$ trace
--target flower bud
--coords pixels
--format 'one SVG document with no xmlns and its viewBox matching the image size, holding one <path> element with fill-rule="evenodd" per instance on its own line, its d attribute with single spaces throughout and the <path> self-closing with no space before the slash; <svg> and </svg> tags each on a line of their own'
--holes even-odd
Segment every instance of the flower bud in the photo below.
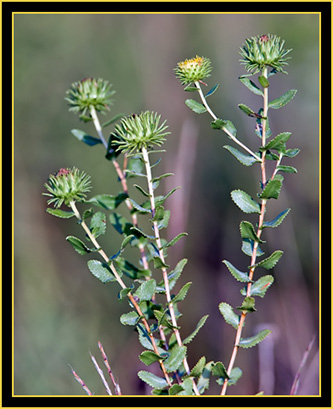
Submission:
<svg viewBox="0 0 333 409">
<path fill-rule="evenodd" d="M 53 203 L 55 208 L 59 208 L 64 202 L 68 207 L 71 201 L 83 201 L 86 197 L 85 193 L 91 190 L 90 177 L 83 172 L 82 173 L 75 167 L 71 169 L 67 168 L 62 168 L 54 175 L 50 175 L 47 183 L 44 185 L 49 193 L 43 193 L 43 195 L 52 197 L 46 202 L 49 204 Z"/>
<path fill-rule="evenodd" d="M 180 80 L 183 85 L 188 84 L 194 83 L 198 81 L 201 81 L 206 78 L 209 77 L 212 70 L 211 66 L 211 62 L 209 58 L 196 56 L 196 57 L 189 60 L 188 59 L 182 62 L 179 62 L 174 70 L 175 70 L 176 77 Z"/>
</svg>

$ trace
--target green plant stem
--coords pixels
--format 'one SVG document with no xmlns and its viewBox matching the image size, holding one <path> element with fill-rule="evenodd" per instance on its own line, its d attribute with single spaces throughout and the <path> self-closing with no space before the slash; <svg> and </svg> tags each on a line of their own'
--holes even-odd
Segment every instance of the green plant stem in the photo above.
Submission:
<svg viewBox="0 0 333 409">
<path fill-rule="evenodd" d="M 70 206 L 73 212 L 79 221 L 82 227 L 93 244 L 98 250 L 98 252 L 110 267 L 118 283 L 122 288 L 122 289 L 126 289 L 127 287 L 122 280 L 112 262 L 111 263 L 109 258 L 101 247 L 96 239 L 84 221 L 83 221 L 74 201 L 70 202 Z M 130 291 L 127 295 L 130 301 L 136 310 L 138 314 L 142 320 L 150 339 L 155 353 L 159 356 L 159 352 L 153 336 L 149 325 L 144 315 Z M 172 384 L 168 374 L 165 367 L 162 358 L 159 362 L 161 369 L 168 384 L 170 387 Z"/>
<path fill-rule="evenodd" d="M 233 368 L 237 355 L 243 327 L 244 325 L 247 313 L 243 311 L 240 318 L 236 333 L 234 345 L 232 354 L 228 366 L 227 373 L 229 377 Z M 262 227 L 264 220 L 264 215 L 266 210 L 266 206 L 267 200 L 262 198 L 261 203 L 261 208 L 258 225 L 257 232 L 257 237 L 260 238 L 262 231 Z M 252 282 L 255 269 L 255 265 L 257 254 L 258 245 L 258 241 L 255 241 L 253 248 L 250 265 L 253 266 L 249 271 L 249 278 Z M 263 151 L 260 165 L 261 167 L 261 172 L 262 186 L 266 186 L 266 163 L 265 159 L 266 151 Z M 265 87 L 263 94 L 263 104 L 264 106 L 263 111 L 263 117 L 267 118 L 268 110 L 268 87 Z M 266 145 L 267 120 L 263 120 L 262 133 L 262 146 Z M 222 386 L 221 395 L 225 395 L 227 390 L 228 382 L 228 378 L 226 378 Z M 251 297 L 251 288 L 252 284 L 250 281 L 247 285 L 246 297 Z M 267 79 L 267 68 L 264 68 L 262 75 Z"/>
<path fill-rule="evenodd" d="M 102 132 L 102 128 L 99 121 L 95 107 L 91 105 L 90 108 L 90 113 L 93 120 L 94 125 L 97 132 L 105 148 L 107 149 L 108 146 L 106 141 L 104 137 Z"/>
<path fill-rule="evenodd" d="M 229 130 L 224 127 L 222 127 L 222 129 L 228 136 L 231 139 L 251 155 L 259 162 L 263 160 L 258 156 L 250 149 L 236 138 Z M 208 112 L 214 120 L 217 120 L 218 118 L 214 113 L 209 106 L 200 86 L 199 82 L 195 82 L 195 85 L 198 90 L 201 99 L 203 104 L 207 110 Z"/>
<path fill-rule="evenodd" d="M 173 327 L 173 331 L 175 335 L 177 342 L 179 346 L 184 346 L 178 329 L 177 328 L 177 322 L 171 296 L 168 275 L 166 267 L 161 267 L 166 294 L 166 297 Z M 152 214 L 152 218 L 154 218 L 156 209 L 155 206 L 154 190 L 153 188 L 151 168 L 150 164 L 149 155 L 147 150 L 144 146 L 141 151 L 146 170 L 147 181 L 148 185 L 148 191 L 149 195 Z M 165 260 L 164 253 L 162 247 L 160 235 L 157 221 L 153 221 L 154 234 L 155 236 L 157 247 L 159 251 L 159 255 L 163 263 L 165 264 Z M 183 361 L 184 367 L 187 373 L 190 374 L 190 369 L 186 357 L 185 357 Z M 192 379 L 194 392 L 198 395 L 201 395 L 196 385 L 194 379 Z"/>
</svg>

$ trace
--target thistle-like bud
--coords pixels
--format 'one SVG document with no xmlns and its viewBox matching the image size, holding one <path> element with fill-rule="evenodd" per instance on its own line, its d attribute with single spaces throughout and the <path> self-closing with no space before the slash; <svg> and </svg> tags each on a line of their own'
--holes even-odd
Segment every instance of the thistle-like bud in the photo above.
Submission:
<svg viewBox="0 0 333 409">
<path fill-rule="evenodd" d="M 94 107 L 96 111 L 103 112 L 110 109 L 110 105 L 114 102 L 110 97 L 115 94 L 115 91 L 111 90 L 112 85 L 108 81 L 101 79 L 87 78 L 78 82 L 74 82 L 66 93 L 65 100 L 69 102 L 69 110 L 84 115 L 89 111 L 90 107 Z"/>
<path fill-rule="evenodd" d="M 52 197 L 46 202 L 49 204 L 53 203 L 55 208 L 59 208 L 63 203 L 68 206 L 73 201 L 80 201 L 84 200 L 86 196 L 85 193 L 91 190 L 90 177 L 84 173 L 86 172 L 81 172 L 75 167 L 71 169 L 67 168 L 62 168 L 54 175 L 50 175 L 47 183 L 44 185 L 49 193 L 43 193 L 43 195 Z"/>
<path fill-rule="evenodd" d="M 161 116 L 156 113 L 149 111 L 145 111 L 138 115 L 135 114 L 128 117 L 122 118 L 121 122 L 115 126 L 115 132 L 118 138 L 114 139 L 114 144 L 118 145 L 118 150 L 131 153 L 135 151 L 139 151 L 143 148 L 147 148 L 151 145 L 161 146 L 165 140 L 165 136 L 171 132 L 164 132 L 167 128 L 166 121 L 160 124 L 160 120 Z"/>
<path fill-rule="evenodd" d="M 211 70 L 212 72 L 211 62 L 209 58 L 196 56 L 196 57 L 189 60 L 187 59 L 184 61 L 178 63 L 176 68 L 174 69 L 176 77 L 180 80 L 183 85 L 187 85 L 195 82 L 200 81 L 210 76 Z"/>
<path fill-rule="evenodd" d="M 275 35 L 268 34 L 254 37 L 245 40 L 245 42 L 240 49 L 240 54 L 242 58 L 240 62 L 245 65 L 245 69 L 249 72 L 255 71 L 252 73 L 255 74 L 267 67 L 271 67 L 278 72 L 288 73 L 282 67 L 289 64 L 285 61 L 292 57 L 285 57 L 291 50 L 284 50 L 283 48 L 285 41 L 280 39 L 281 38 Z"/>
</svg>

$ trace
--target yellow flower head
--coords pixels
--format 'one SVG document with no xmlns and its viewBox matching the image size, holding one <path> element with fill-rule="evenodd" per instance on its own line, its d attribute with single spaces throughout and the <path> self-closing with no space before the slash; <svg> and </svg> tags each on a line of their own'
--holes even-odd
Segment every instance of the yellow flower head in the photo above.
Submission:
<svg viewBox="0 0 333 409">
<path fill-rule="evenodd" d="M 175 70 L 176 77 L 179 78 L 182 84 L 188 84 L 203 80 L 205 78 L 210 76 L 211 69 L 211 63 L 209 59 L 205 57 L 200 57 L 197 55 L 196 57 L 191 59 L 187 59 L 183 62 L 179 62 Z"/>
</svg>

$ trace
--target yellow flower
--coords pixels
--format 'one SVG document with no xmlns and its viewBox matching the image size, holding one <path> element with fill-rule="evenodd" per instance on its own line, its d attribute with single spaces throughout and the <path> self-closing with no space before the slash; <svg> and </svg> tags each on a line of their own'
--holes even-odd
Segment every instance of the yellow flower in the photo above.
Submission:
<svg viewBox="0 0 333 409">
<path fill-rule="evenodd" d="M 196 57 L 191 59 L 187 59 L 183 62 L 179 62 L 175 70 L 176 77 L 179 78 L 182 84 L 188 84 L 203 80 L 205 78 L 210 76 L 211 69 L 211 63 L 209 59 L 205 57 L 200 57 L 197 55 Z"/>
</svg>

